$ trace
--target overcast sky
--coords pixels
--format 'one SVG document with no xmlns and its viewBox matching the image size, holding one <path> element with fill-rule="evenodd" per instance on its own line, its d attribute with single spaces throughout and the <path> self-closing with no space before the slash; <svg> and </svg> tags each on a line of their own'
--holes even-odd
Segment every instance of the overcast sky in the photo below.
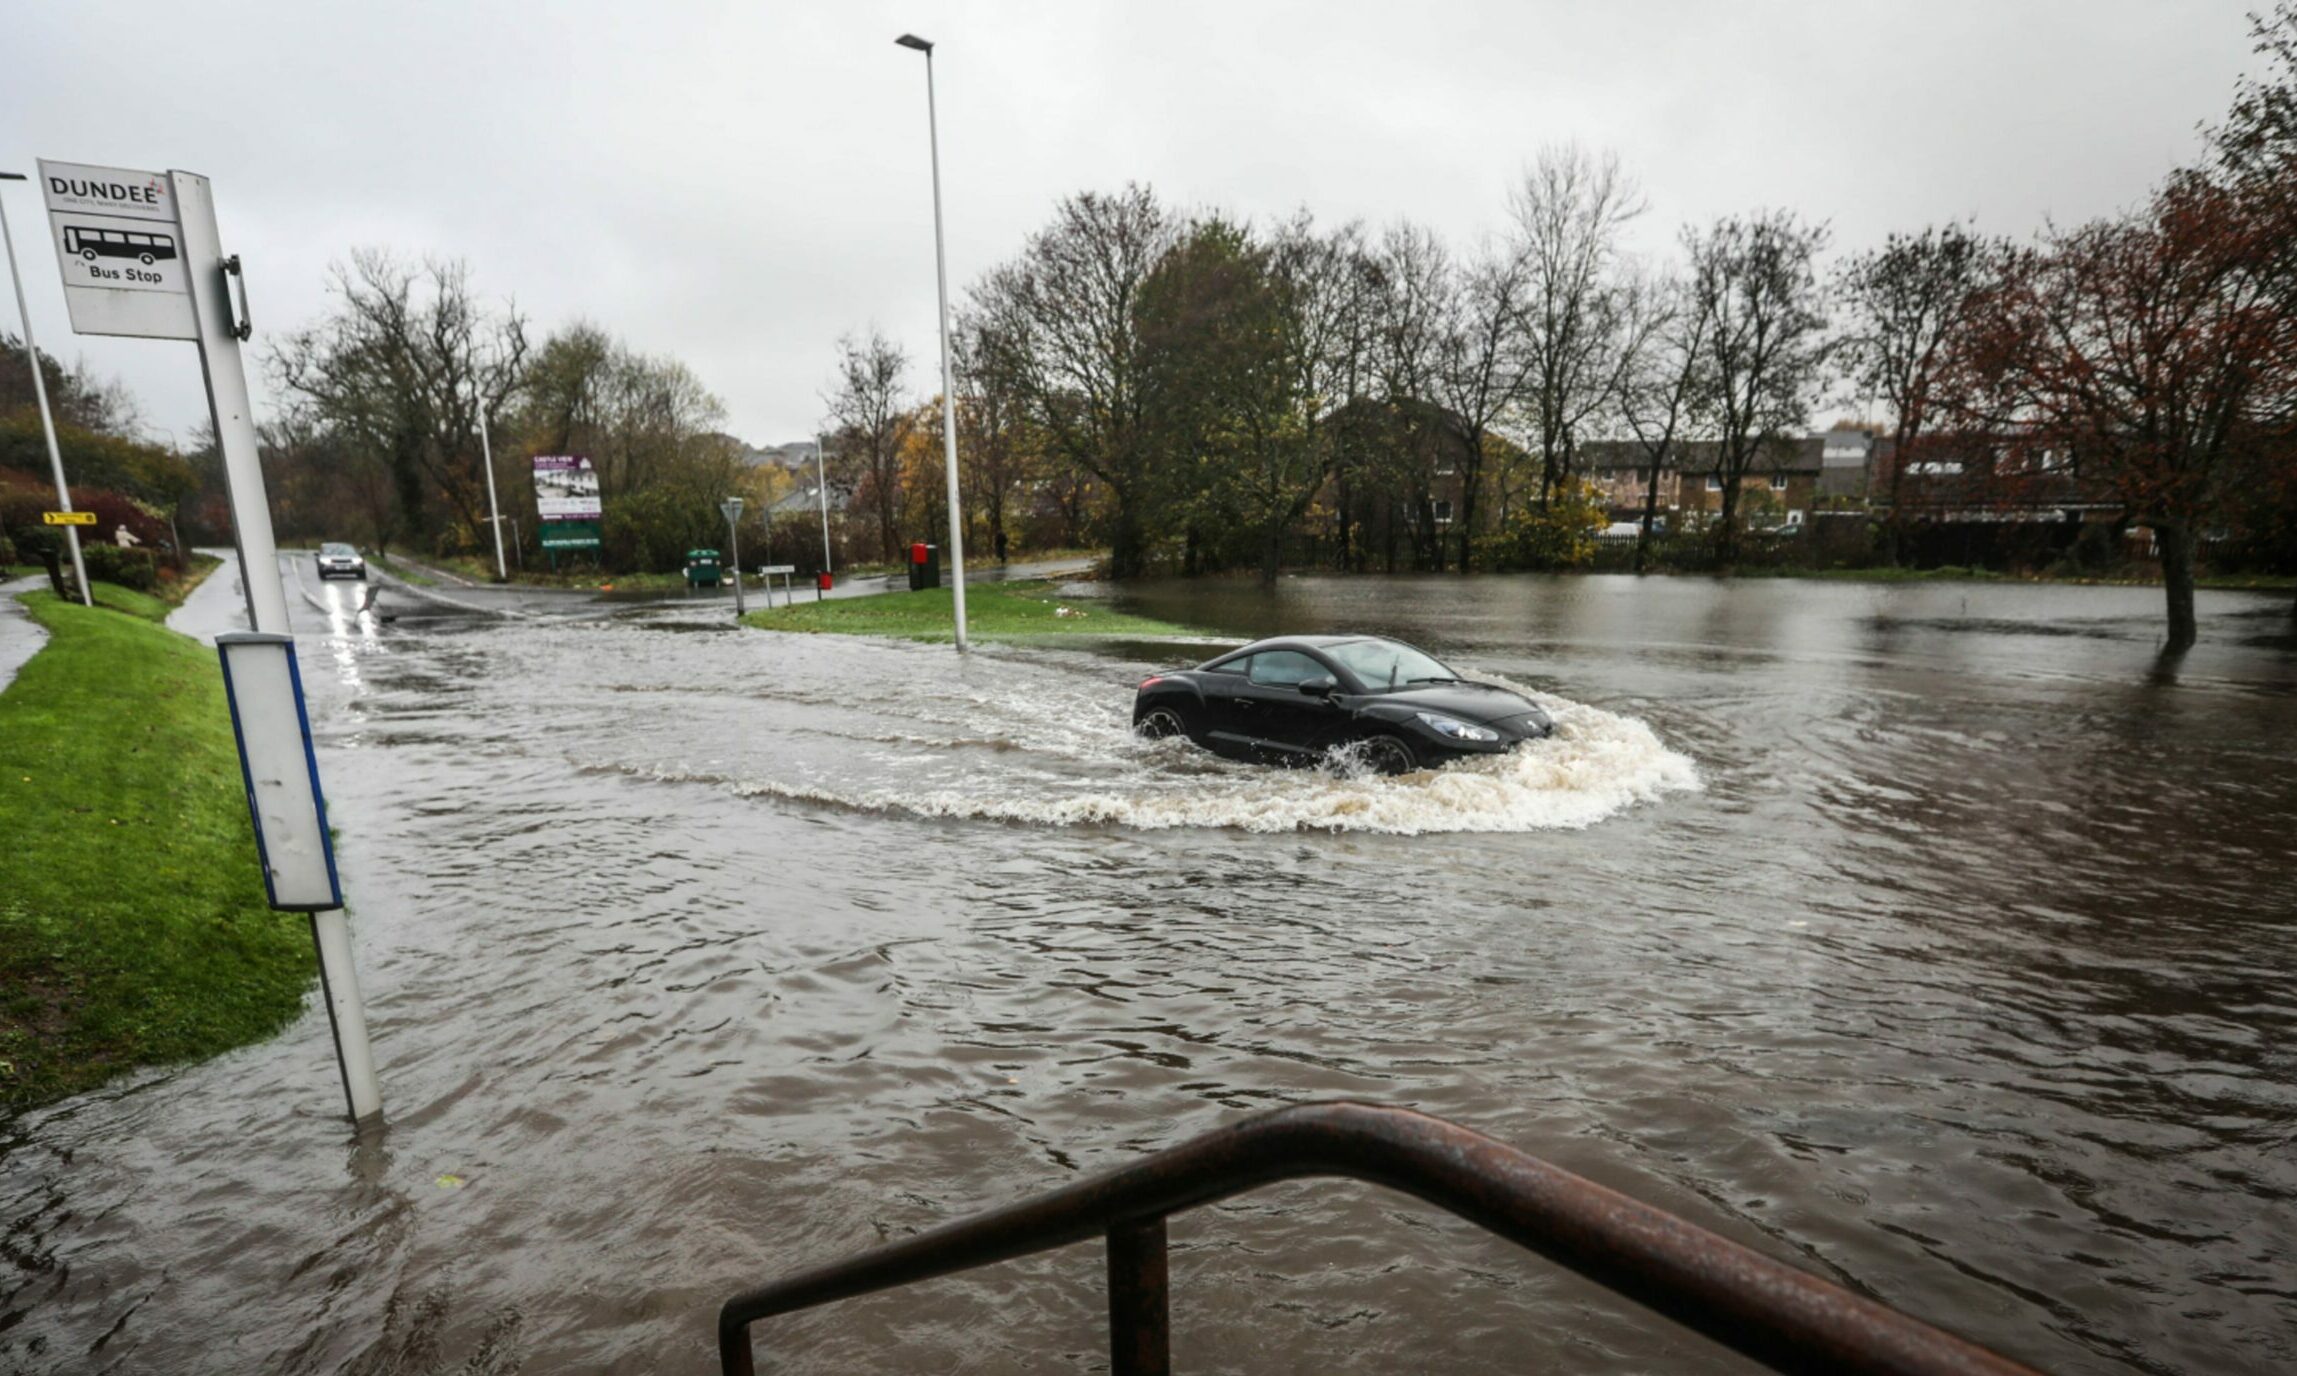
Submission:
<svg viewBox="0 0 2297 1376">
<path fill-rule="evenodd" d="M 35 157 L 212 176 L 226 249 L 245 260 L 257 343 L 327 309 L 327 266 L 358 245 L 466 259 L 483 294 L 516 302 L 542 332 L 586 316 L 641 349 L 682 358 L 728 403 L 732 432 L 762 444 L 812 433 L 839 334 L 877 322 L 908 347 L 920 396 L 938 385 L 924 61 L 890 40 L 911 29 L 935 41 L 952 273 L 958 288 L 1013 253 L 1061 195 L 1142 180 L 1172 202 L 1269 220 L 1305 206 L 1325 221 L 1421 219 L 1459 247 L 1505 227 L 1507 190 L 1542 144 L 1567 140 L 1616 151 L 1648 194 L 1640 246 L 1664 253 L 1680 224 L 1773 205 L 1831 222 L 1838 250 L 1951 217 L 2014 235 L 2124 207 L 2199 148 L 2196 123 L 2219 118 L 2248 57 L 2243 0 L 1925 0 L 1921 3 L 1337 3 L 702 3 L 618 0 L 373 4 L 23 2 L 0 17 L 0 170 L 32 172 Z M 184 435 L 206 412 L 192 345 L 71 336 L 36 190 L 21 184 L 5 192 L 41 344 L 130 385 L 152 423 Z"/>
</svg>

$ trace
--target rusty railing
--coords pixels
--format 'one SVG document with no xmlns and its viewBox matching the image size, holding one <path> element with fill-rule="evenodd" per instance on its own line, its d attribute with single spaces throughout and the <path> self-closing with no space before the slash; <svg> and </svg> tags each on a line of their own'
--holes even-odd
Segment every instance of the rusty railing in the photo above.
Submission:
<svg viewBox="0 0 2297 1376">
<path fill-rule="evenodd" d="M 1107 1243 L 1111 1363 L 1114 1376 L 1165 1376 L 1169 1371 L 1166 1217 L 1288 1178 L 1336 1176 L 1374 1183 L 1412 1195 L 1499 1235 L 1778 1371 L 1896 1376 L 2034 1376 L 2030 1369 L 1896 1311 L 1455 1124 L 1414 1112 L 1336 1101 L 1262 1114 L 1088 1180 L 748 1291 L 723 1305 L 717 1327 L 725 1376 L 755 1376 L 749 1327 L 757 1320 L 1104 1236 Z"/>
</svg>

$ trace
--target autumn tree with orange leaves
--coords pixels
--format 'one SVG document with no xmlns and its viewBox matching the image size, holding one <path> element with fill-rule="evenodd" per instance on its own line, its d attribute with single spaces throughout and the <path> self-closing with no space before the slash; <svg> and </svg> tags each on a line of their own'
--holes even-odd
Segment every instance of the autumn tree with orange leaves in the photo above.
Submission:
<svg viewBox="0 0 2297 1376">
<path fill-rule="evenodd" d="M 2167 595 L 2168 650 L 2182 650 L 2195 642 L 2194 573 L 2196 539 L 2219 516 L 2240 459 L 2285 421 L 2297 371 L 2297 319 L 2289 312 L 2279 261 L 2287 252 L 2288 224 L 2219 179 L 2189 171 L 2172 177 L 2141 210 L 2048 235 L 2040 247 L 2013 259 L 1971 346 L 1987 430 L 2005 437 L 2010 455 L 2065 455 L 2077 475 L 2114 493 L 2132 522 L 2152 529 Z"/>
</svg>

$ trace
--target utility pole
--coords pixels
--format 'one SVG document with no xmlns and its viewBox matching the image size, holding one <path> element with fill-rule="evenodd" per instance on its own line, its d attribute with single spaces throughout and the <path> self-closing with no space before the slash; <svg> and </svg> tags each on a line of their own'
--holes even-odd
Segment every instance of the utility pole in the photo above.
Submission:
<svg viewBox="0 0 2297 1376">
<path fill-rule="evenodd" d="M 19 309 L 25 345 L 31 368 L 60 510 L 66 512 L 73 510 L 33 330 L 6 216 L 4 197 L 0 197 L 0 241 L 5 243 L 11 279 Z M 76 526 L 66 525 L 64 529 L 79 594 L 84 606 L 92 607 L 92 597 Z M 0 181 L 26 181 L 23 174 L 0 172 Z"/>
</svg>

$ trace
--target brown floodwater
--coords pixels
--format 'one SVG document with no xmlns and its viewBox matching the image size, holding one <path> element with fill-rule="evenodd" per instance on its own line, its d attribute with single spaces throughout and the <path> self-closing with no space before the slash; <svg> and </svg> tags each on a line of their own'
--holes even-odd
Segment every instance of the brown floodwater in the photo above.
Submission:
<svg viewBox="0 0 2297 1376">
<path fill-rule="evenodd" d="M 1235 766 L 1125 729 L 1140 672 L 1209 655 L 1197 644 L 947 648 L 731 631 L 717 606 L 627 607 L 538 598 L 507 619 L 385 595 L 392 622 L 356 614 L 357 588 L 303 586 L 301 647 L 389 1112 L 381 1130 L 351 1134 L 317 1010 L 271 1041 L 195 1066 L 144 1073 L 0 1127 L 0 1371 L 530 1373 L 714 1370 L 713 1311 L 735 1290 L 1123 1162 L 1273 1105 L 1338 1096 L 1416 1107 L 1469 1125 L 2055 1372 L 2273 1373 L 2297 1368 L 2297 681 L 2286 595 L 2203 594 L 2201 648 L 2159 665 L 2158 594 L 2130 589 L 1674 580 L 1316 578 L 1139 587 L 1120 602 L 1236 638 L 1278 629 L 1391 631 L 1542 698 L 1563 729 L 1511 760 L 1391 780 Z M 1175 1365 L 1188 1371 L 1742 1371 L 1739 1360 L 1408 1199 L 1335 1182 L 1286 1185 L 1173 1223 Z M 760 1326 L 777 1372 L 1105 1370 L 1099 1248 L 1090 1245 Z"/>
</svg>

